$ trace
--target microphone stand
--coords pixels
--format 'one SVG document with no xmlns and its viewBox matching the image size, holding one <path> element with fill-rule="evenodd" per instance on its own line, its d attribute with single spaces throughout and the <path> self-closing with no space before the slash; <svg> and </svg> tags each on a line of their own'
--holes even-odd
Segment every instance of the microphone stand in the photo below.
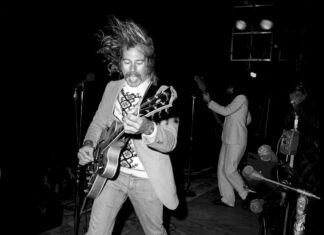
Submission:
<svg viewBox="0 0 324 235">
<path fill-rule="evenodd" d="M 74 98 L 76 123 L 76 132 L 77 144 L 78 150 L 81 146 L 82 130 L 82 118 L 83 108 L 84 88 L 84 81 L 82 81 L 80 86 L 79 85 L 75 88 L 73 98 Z M 79 230 L 80 218 L 80 200 L 81 202 L 80 189 L 81 167 L 80 163 L 77 165 L 76 174 L 76 179 L 75 200 L 74 221 L 74 235 L 78 235 Z M 80 87 L 80 109 L 79 116 L 78 114 L 78 87 Z"/>
<path fill-rule="evenodd" d="M 263 180 L 267 182 L 269 182 L 282 187 L 296 192 L 309 197 L 315 198 L 320 200 L 321 198 L 309 192 L 305 191 L 301 189 L 295 188 L 279 182 L 272 180 L 268 179 L 264 177 L 259 173 L 255 172 L 253 172 L 252 175 L 252 179 L 258 179 Z"/>
<path fill-rule="evenodd" d="M 298 127 L 299 117 L 297 113 L 295 111 L 294 116 L 294 129 L 292 129 L 296 132 L 298 132 L 298 128 L 297 130 Z M 289 167 L 292 168 L 294 167 L 294 155 L 292 154 L 290 155 L 288 156 L 290 156 L 289 163 Z"/>
<path fill-rule="evenodd" d="M 194 118 L 195 100 L 196 98 L 193 94 L 192 97 L 192 104 L 191 121 L 190 138 L 190 151 L 188 164 L 187 181 L 187 186 L 185 191 L 186 195 L 191 197 L 196 195 L 195 192 L 191 191 L 190 188 L 191 182 L 190 178 L 191 174 L 191 160 L 193 153 L 193 136 Z"/>
<path fill-rule="evenodd" d="M 303 235 L 305 231 L 306 205 L 307 207 L 308 201 L 308 197 L 313 198 L 319 200 L 322 198 L 304 190 L 292 187 L 273 180 L 268 179 L 262 176 L 262 174 L 257 172 L 252 168 L 246 168 L 246 177 L 256 180 L 263 180 L 293 191 L 294 191 L 300 194 L 299 195 L 296 204 L 296 212 L 295 219 L 292 230 L 293 234 L 294 235 Z M 283 235 L 286 235 L 288 229 L 287 225 L 289 210 L 289 202 L 286 209 L 285 208 L 284 226 L 283 231 Z"/>
</svg>

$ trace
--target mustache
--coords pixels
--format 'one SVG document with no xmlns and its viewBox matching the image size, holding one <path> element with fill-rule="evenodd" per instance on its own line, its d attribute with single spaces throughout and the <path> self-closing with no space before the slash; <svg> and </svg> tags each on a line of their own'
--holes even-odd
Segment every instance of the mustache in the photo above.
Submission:
<svg viewBox="0 0 324 235">
<path fill-rule="evenodd" d="M 128 78 L 132 76 L 136 76 L 136 77 L 141 79 L 142 77 L 142 75 L 140 73 L 136 72 L 128 72 L 125 74 L 125 78 Z"/>
</svg>

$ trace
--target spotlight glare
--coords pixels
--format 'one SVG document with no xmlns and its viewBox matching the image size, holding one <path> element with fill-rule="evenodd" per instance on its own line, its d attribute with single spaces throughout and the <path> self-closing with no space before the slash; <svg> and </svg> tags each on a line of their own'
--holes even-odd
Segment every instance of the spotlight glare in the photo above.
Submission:
<svg viewBox="0 0 324 235">
<path fill-rule="evenodd" d="M 246 22 L 242 20 L 237 20 L 235 24 L 236 28 L 239 30 L 245 30 L 247 26 Z"/>
<path fill-rule="evenodd" d="M 252 71 L 251 73 L 250 71 L 250 77 L 252 78 L 256 78 L 257 77 L 257 73 Z"/>
<path fill-rule="evenodd" d="M 270 30 L 273 26 L 273 22 L 269 20 L 265 19 L 262 19 L 260 23 L 260 27 L 264 30 Z"/>
</svg>

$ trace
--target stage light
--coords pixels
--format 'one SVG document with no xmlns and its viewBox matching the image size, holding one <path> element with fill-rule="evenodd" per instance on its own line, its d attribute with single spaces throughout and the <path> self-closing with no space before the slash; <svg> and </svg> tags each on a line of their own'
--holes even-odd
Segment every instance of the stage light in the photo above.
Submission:
<svg viewBox="0 0 324 235">
<path fill-rule="evenodd" d="M 245 21 L 241 20 L 237 20 L 235 24 L 235 25 L 237 29 L 242 31 L 246 29 L 247 25 Z"/>
<path fill-rule="evenodd" d="M 275 32 L 273 31 L 275 24 L 274 10 L 272 4 L 253 4 L 245 6 L 234 6 L 233 11 L 234 20 L 232 22 L 231 54 L 231 61 L 272 61 L 272 54 L 274 35 Z M 258 75 L 253 73 L 247 76 L 254 78 Z"/>
<path fill-rule="evenodd" d="M 267 31 L 271 29 L 273 26 L 273 22 L 267 19 L 262 19 L 260 22 L 260 26 L 263 30 L 267 30 Z"/>
<path fill-rule="evenodd" d="M 257 73 L 252 71 L 250 73 L 250 77 L 252 78 L 256 78 L 257 77 Z"/>
</svg>

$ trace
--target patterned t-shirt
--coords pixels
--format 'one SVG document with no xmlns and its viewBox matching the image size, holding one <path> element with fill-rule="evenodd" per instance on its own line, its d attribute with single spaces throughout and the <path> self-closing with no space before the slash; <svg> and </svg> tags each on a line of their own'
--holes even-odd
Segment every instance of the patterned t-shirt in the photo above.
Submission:
<svg viewBox="0 0 324 235">
<path fill-rule="evenodd" d="M 137 87 L 131 87 L 126 84 L 122 89 L 117 98 L 114 111 L 114 114 L 121 122 L 123 117 L 129 113 L 133 113 L 137 114 L 139 111 L 141 102 L 146 90 L 151 83 L 147 80 L 141 84 Z M 132 140 L 127 142 L 125 147 L 121 153 L 120 158 L 120 170 L 125 173 L 132 174 L 136 176 L 144 178 L 148 178 L 145 170 L 135 150 L 134 145 Z M 122 139 L 119 141 L 126 141 L 126 139 Z"/>
</svg>

